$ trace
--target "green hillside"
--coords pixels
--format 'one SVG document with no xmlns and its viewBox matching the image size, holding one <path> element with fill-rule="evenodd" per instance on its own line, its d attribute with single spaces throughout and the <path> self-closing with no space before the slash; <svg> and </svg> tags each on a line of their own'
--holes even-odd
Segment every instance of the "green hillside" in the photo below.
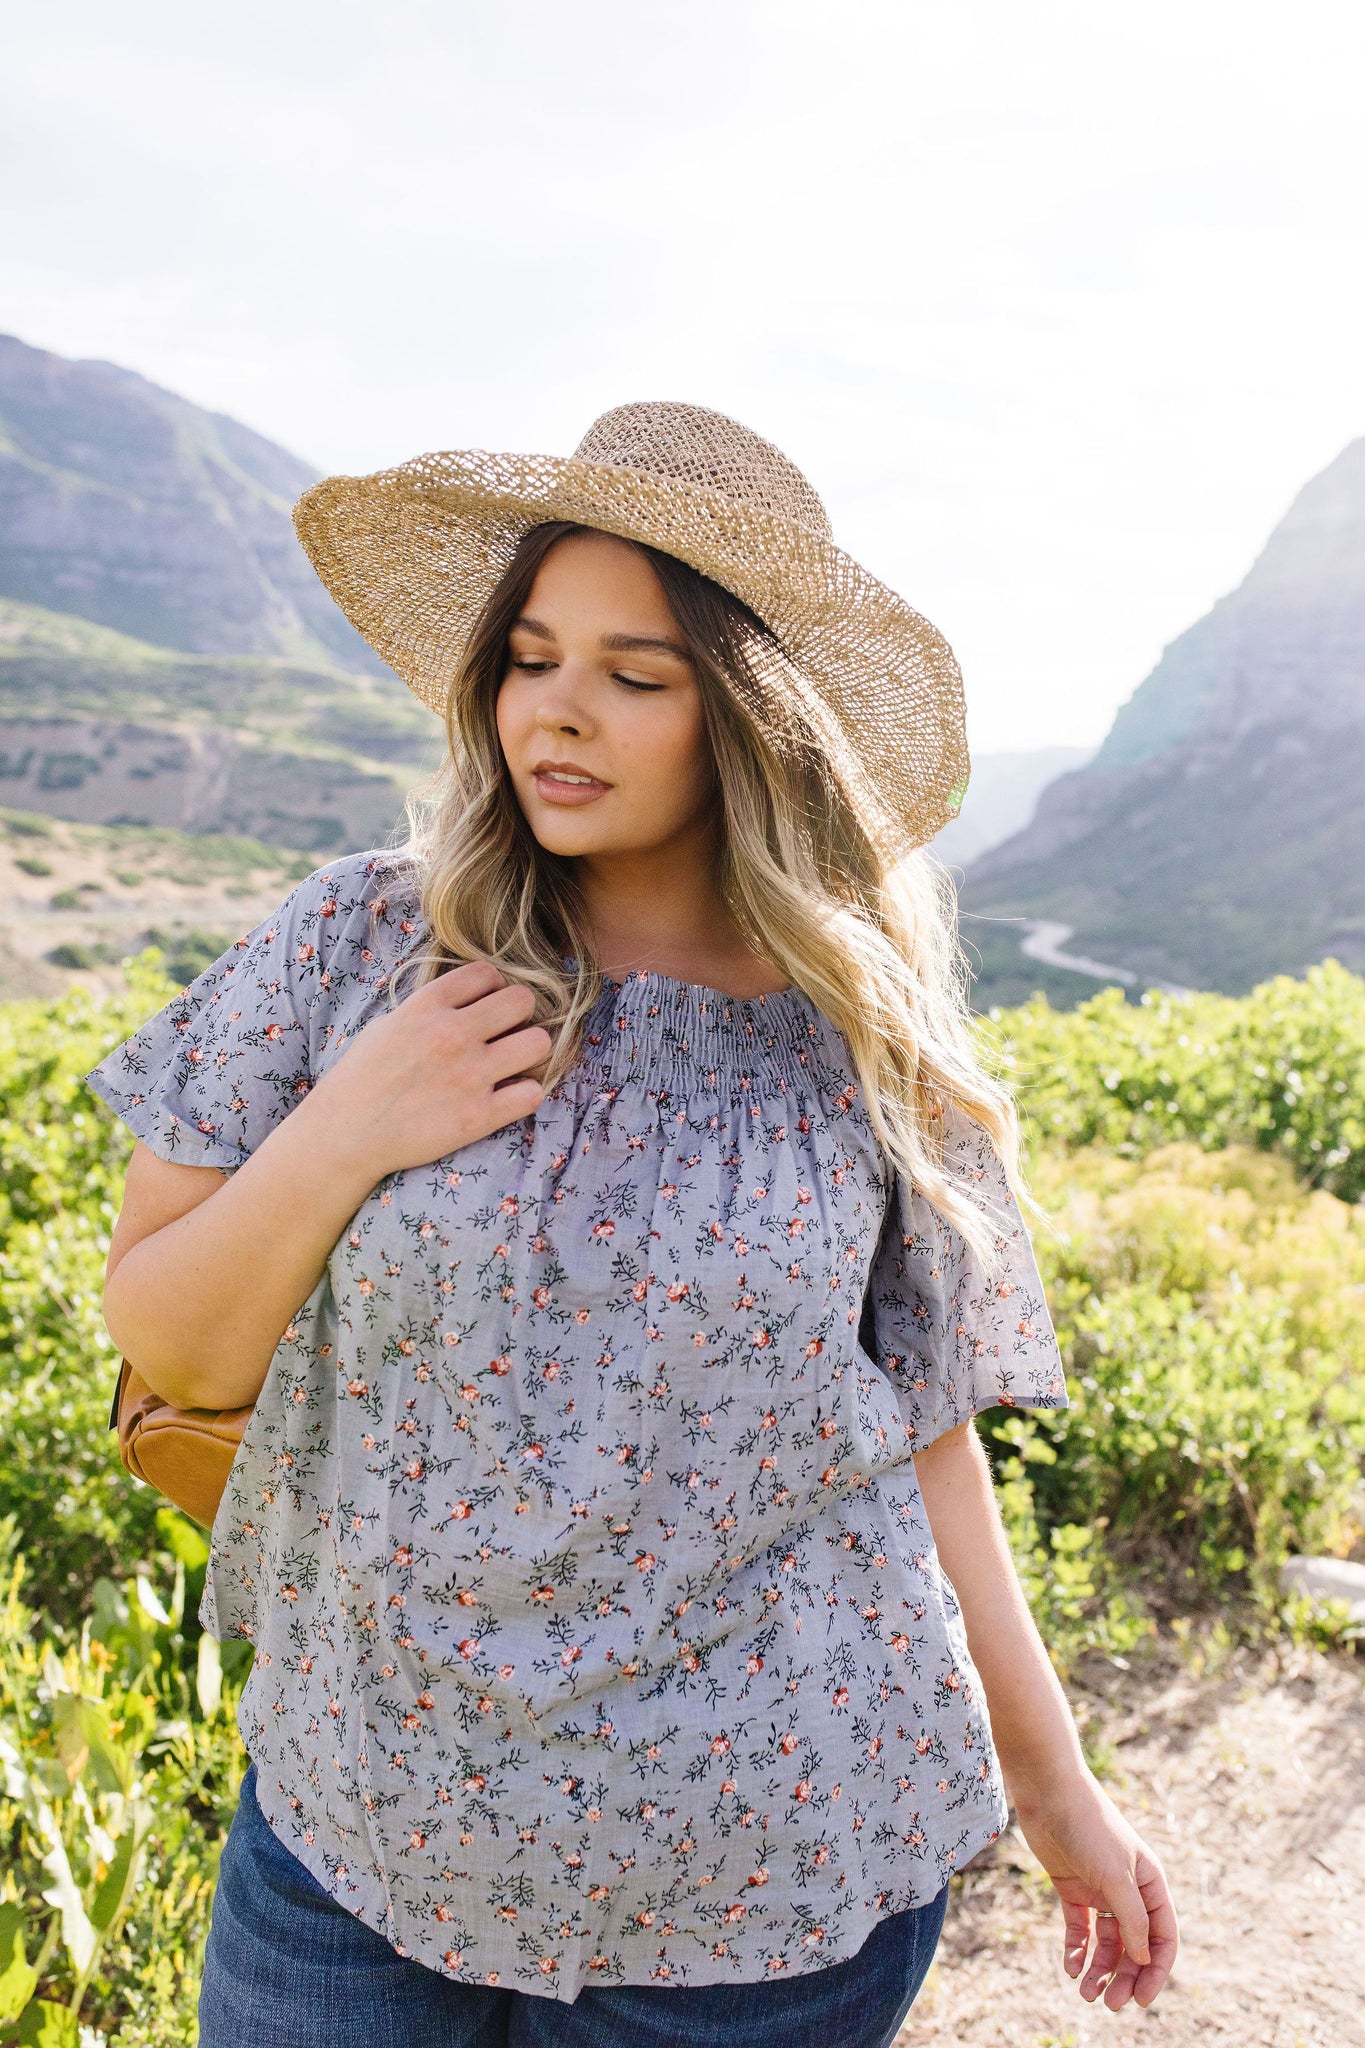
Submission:
<svg viewBox="0 0 1365 2048">
<path fill-rule="evenodd" d="M 88 822 L 160 825 L 196 832 L 237 833 L 323 854 L 378 842 L 401 815 L 403 794 L 440 757 L 441 725 L 395 678 L 293 663 L 277 657 L 187 655 L 66 615 L 0 598 L 0 805 Z"/>
</svg>

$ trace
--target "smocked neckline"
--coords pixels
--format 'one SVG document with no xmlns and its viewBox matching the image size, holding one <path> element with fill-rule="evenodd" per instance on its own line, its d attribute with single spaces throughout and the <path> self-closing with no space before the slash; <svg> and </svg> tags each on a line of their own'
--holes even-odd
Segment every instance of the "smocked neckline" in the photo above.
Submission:
<svg viewBox="0 0 1365 2048">
<path fill-rule="evenodd" d="M 807 1000 L 794 983 L 780 990 L 749 997 L 733 996 L 709 984 L 698 983 L 652 970 L 634 970 L 625 976 L 615 977 L 604 974 L 602 978 L 604 988 L 619 992 L 637 985 L 672 992 L 682 992 L 686 998 L 710 998 L 712 1003 L 741 1008 L 756 1007 L 777 1004 L 794 997 Z"/>
<path fill-rule="evenodd" d="M 749 998 L 732 996 L 710 984 L 698 983 L 667 975 L 655 970 L 637 969 L 623 976 L 601 975 L 603 989 L 619 992 L 638 984 L 672 992 L 683 991 L 689 996 L 705 996 L 719 1003 L 734 1005 L 775 1003 L 795 996 L 808 1001 L 796 984 L 788 984 L 784 989 Z M 565 954 L 561 956 L 561 965 L 570 972 L 576 971 L 579 963 L 575 955 Z"/>
<path fill-rule="evenodd" d="M 641 1083 L 658 1090 L 748 1088 L 757 1081 L 785 1093 L 818 1076 L 843 1076 L 847 1054 L 831 1026 L 805 993 L 795 986 L 770 994 L 738 999 L 709 986 L 643 969 L 623 978 L 603 976 L 601 994 L 586 1022 L 582 1059 L 586 1075 L 595 1085 L 616 1088 L 627 1083 Z"/>
</svg>

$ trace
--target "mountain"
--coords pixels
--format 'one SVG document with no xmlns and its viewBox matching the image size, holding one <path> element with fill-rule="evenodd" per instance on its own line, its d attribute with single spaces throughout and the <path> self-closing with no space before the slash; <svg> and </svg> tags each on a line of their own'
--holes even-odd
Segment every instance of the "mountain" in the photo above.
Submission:
<svg viewBox="0 0 1365 2048">
<path fill-rule="evenodd" d="M 304 664 L 379 673 L 383 667 L 319 583 L 295 538 L 290 505 L 318 476 L 312 468 L 226 415 L 207 411 L 123 368 L 98 360 L 73 361 L 0 335 L 0 596 L 78 617 L 183 653 L 282 657 Z"/>
<path fill-rule="evenodd" d="M 1274 972 L 1297 973 L 1330 954 L 1357 971 L 1365 970 L 1365 438 L 1353 442 L 1299 493 L 1242 582 L 1172 644 L 1118 715 L 1094 759 L 1048 785 L 1029 824 L 971 862 L 960 895 L 968 916 L 1056 920 L 1069 927 L 1068 950 L 1124 964 L 1139 975 L 1239 994 Z"/>
<path fill-rule="evenodd" d="M 0 806 L 18 816 L 46 815 L 84 825 L 238 837 L 315 856 L 383 842 L 402 818 L 404 793 L 441 758 L 442 728 L 356 633 L 317 579 L 295 536 L 289 509 L 317 472 L 228 416 L 208 412 L 108 362 L 72 361 L 0 336 Z"/>
<path fill-rule="evenodd" d="M 932 841 L 934 851 L 947 865 L 964 867 L 1028 823 L 1043 789 L 1062 773 L 1077 767 L 1092 756 L 1093 748 L 1055 747 L 986 754 L 973 758 L 969 785 L 961 811 Z"/>
<path fill-rule="evenodd" d="M 440 725 L 397 679 L 317 669 L 276 659 L 178 654 L 79 619 L 0 599 L 0 806 L 101 825 L 168 826 L 191 833 L 234 834 L 319 855 L 381 842 L 402 816 L 404 792 L 439 760 Z"/>
</svg>

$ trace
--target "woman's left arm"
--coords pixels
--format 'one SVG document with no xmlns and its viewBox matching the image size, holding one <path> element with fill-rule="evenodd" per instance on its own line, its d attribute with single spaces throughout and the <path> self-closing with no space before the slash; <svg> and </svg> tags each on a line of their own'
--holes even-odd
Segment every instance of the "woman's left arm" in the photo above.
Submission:
<svg viewBox="0 0 1365 2048">
<path fill-rule="evenodd" d="M 1095 1913 L 1095 1950 L 1078 1990 L 1090 2002 L 1103 1990 L 1106 2007 L 1117 2010 L 1131 1998 L 1149 2007 L 1169 1975 L 1179 1942 L 1177 1922 L 1163 1867 L 1096 1780 L 1085 1763 L 1071 1710 L 1023 1596 L 996 1503 L 989 1462 L 971 1421 L 945 1431 L 915 1457 L 915 1467 L 940 1562 L 958 1597 L 973 1662 L 984 1685 L 995 1746 L 1022 1833 L 1052 1879 L 1064 1908 L 1064 1969 L 1074 1978 L 1083 1971 Z"/>
</svg>

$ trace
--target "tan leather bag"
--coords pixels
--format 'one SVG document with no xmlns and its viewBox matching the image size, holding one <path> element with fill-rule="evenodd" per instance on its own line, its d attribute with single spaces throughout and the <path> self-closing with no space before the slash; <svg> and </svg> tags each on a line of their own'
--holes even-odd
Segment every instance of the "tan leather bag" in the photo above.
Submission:
<svg viewBox="0 0 1365 2048">
<path fill-rule="evenodd" d="M 177 1408 L 154 1391 L 124 1358 L 110 1410 L 109 1426 L 117 1430 L 121 1460 L 127 1470 L 167 1497 L 176 1507 L 205 1528 L 210 1529 L 253 1406 L 221 1411 Z"/>
</svg>

